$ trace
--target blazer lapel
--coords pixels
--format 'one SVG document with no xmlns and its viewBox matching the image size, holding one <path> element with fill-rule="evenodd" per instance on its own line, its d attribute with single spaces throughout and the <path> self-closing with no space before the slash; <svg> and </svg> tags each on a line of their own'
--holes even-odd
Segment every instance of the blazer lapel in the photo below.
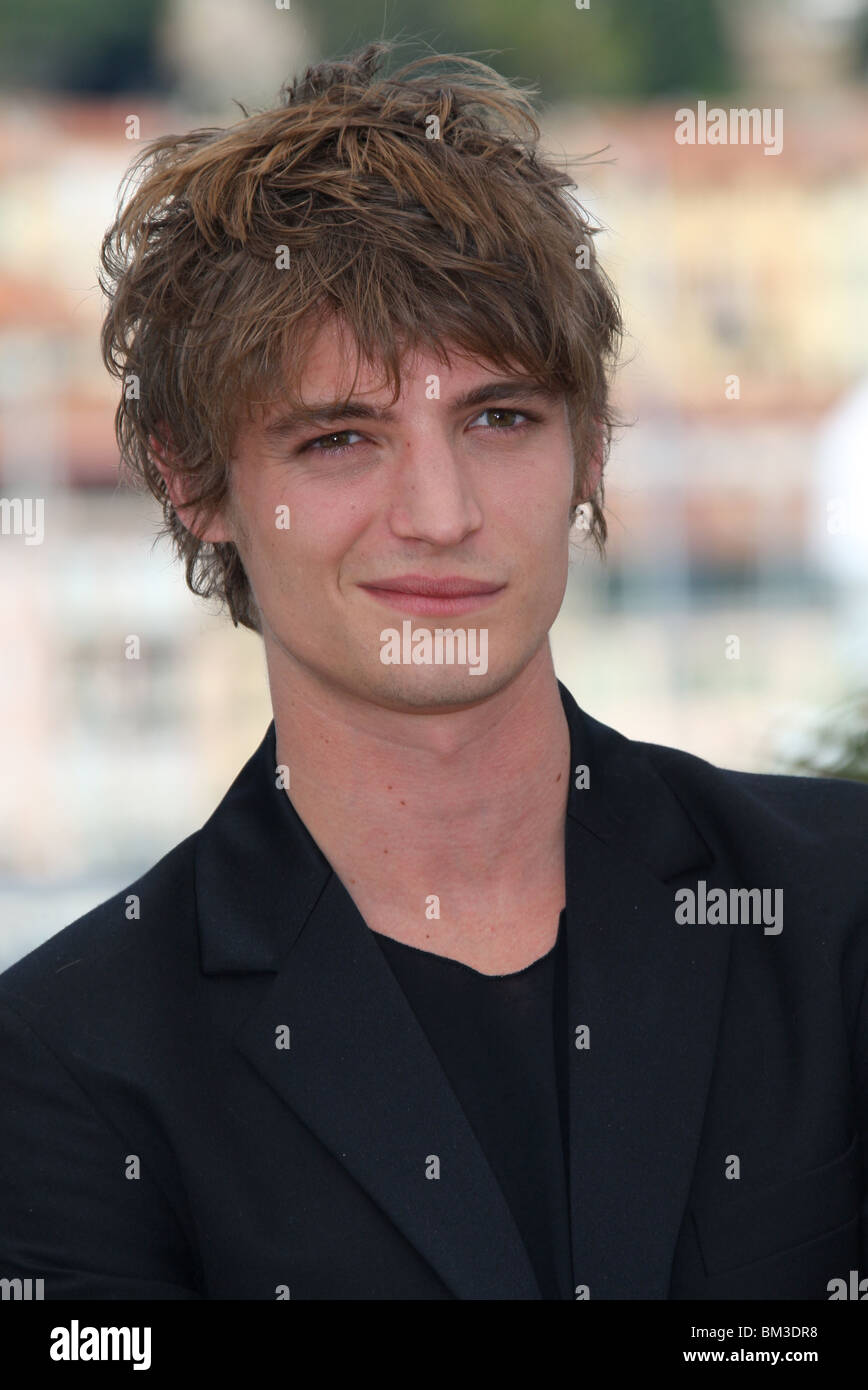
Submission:
<svg viewBox="0 0 868 1390">
<path fill-rule="evenodd" d="M 437 1058 L 377 944 L 346 889 L 311 838 L 283 790 L 275 787 L 274 725 L 202 832 L 197 849 L 197 891 L 202 969 L 209 974 L 255 970 L 272 972 L 275 978 L 235 1034 L 235 1044 L 262 1077 L 370 1195 L 459 1299 L 540 1299 L 540 1291 L 523 1242 L 494 1175 Z M 289 1048 L 275 1046 L 280 1028 L 289 1029 Z"/>
<path fill-rule="evenodd" d="M 591 785 L 577 788 L 572 775 L 566 828 L 567 872 L 568 1077 L 573 1274 L 581 1296 L 611 1299 L 666 1299 L 671 1265 L 688 1197 L 712 1068 L 731 934 L 716 927 L 691 928 L 676 924 L 673 880 L 714 861 L 711 851 L 641 747 L 584 714 L 563 686 L 559 687 L 571 730 L 572 768 L 587 766 Z M 577 1048 L 576 1028 L 587 1026 L 586 1047 Z"/>
</svg>

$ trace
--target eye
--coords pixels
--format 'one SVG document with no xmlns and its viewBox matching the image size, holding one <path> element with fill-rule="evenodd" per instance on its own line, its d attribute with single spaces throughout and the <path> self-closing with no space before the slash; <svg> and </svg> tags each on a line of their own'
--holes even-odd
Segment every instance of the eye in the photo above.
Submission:
<svg viewBox="0 0 868 1390">
<path fill-rule="evenodd" d="M 343 430 L 322 436 L 304 445 L 302 450 L 312 450 L 316 452 L 322 452 L 331 456 L 336 456 L 347 452 L 354 446 L 345 444 L 332 446 L 325 445 L 325 441 L 340 440 L 348 438 L 355 435 L 360 438 L 357 431 Z"/>
<path fill-rule="evenodd" d="M 537 418 L 525 412 L 520 411 L 514 408 L 504 407 L 488 407 L 475 419 L 480 419 L 484 416 L 495 417 L 501 417 L 496 423 L 485 427 L 504 432 L 513 432 L 523 428 L 524 423 Z M 509 419 L 504 421 L 502 417 L 521 418 L 522 424 L 510 423 Z"/>
<path fill-rule="evenodd" d="M 540 417 L 510 407 L 488 407 L 477 416 L 477 420 L 486 415 L 497 422 L 483 427 L 496 432 L 510 433 L 522 431 L 530 422 L 538 421 Z M 330 433 L 319 437 L 302 446 L 300 452 L 309 451 L 318 452 L 334 457 L 350 452 L 355 446 L 349 443 L 337 443 L 328 441 L 344 441 L 353 438 L 364 439 L 358 432 L 347 429 Z"/>
</svg>

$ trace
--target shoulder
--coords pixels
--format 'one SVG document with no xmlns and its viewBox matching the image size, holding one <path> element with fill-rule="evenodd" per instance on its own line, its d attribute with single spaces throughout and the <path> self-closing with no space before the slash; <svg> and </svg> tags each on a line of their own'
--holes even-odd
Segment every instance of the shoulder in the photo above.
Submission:
<svg viewBox="0 0 868 1390">
<path fill-rule="evenodd" d="M 160 989 L 166 981 L 196 967 L 198 949 L 195 912 L 194 863 L 198 830 L 177 845 L 135 880 L 70 923 L 0 974 L 0 1005 L 20 1013 L 27 1020 L 70 1027 L 99 998 L 114 997 L 120 1010 Z"/>
<path fill-rule="evenodd" d="M 690 800 L 692 807 L 703 810 L 718 823 L 737 823 L 743 818 L 794 839 L 820 837 L 827 842 L 833 838 L 864 844 L 868 825 L 868 784 L 848 779 L 748 772 L 718 766 L 685 751 L 663 745 L 637 742 L 633 746 L 644 754 L 677 795 Z"/>
<path fill-rule="evenodd" d="M 774 919 L 777 933 L 734 931 L 730 969 L 744 1000 L 753 995 L 792 999 L 792 1018 L 809 1017 L 809 998 L 821 1000 L 827 987 L 842 998 L 848 1038 L 865 1056 L 868 1003 L 868 784 L 849 779 L 746 772 L 720 767 L 685 751 L 651 743 L 635 745 L 667 784 L 701 834 L 710 853 L 700 872 L 704 891 L 719 888 L 740 890 L 769 892 L 769 924 Z M 695 873 L 688 882 L 699 899 L 700 883 Z"/>
<path fill-rule="evenodd" d="M 571 730 L 574 750 L 602 770 L 602 800 L 616 820 L 626 821 L 638 836 L 653 831 L 652 822 L 666 816 L 672 797 L 713 850 L 746 849 L 758 839 L 767 847 L 771 842 L 792 850 L 814 847 L 827 853 L 837 846 L 845 856 L 863 859 L 868 830 L 868 783 L 847 779 L 742 771 L 721 766 L 677 747 L 631 738 L 580 709 L 566 687 L 560 689 Z"/>
<path fill-rule="evenodd" d="M 665 782 L 703 838 L 719 871 L 729 870 L 740 883 L 780 888 L 806 921 L 824 922 L 868 940 L 868 785 L 854 780 L 741 771 L 724 768 L 681 750 L 651 743 L 634 745 Z"/>
<path fill-rule="evenodd" d="M 603 769 L 608 789 L 606 797 L 619 816 L 640 805 L 642 816 L 649 819 L 662 812 L 668 798 L 660 783 L 707 839 L 732 845 L 748 843 L 757 836 L 792 847 L 840 845 L 844 853 L 863 852 L 868 836 L 868 783 L 847 779 L 745 771 L 728 768 L 676 747 L 633 739 L 578 709 L 565 690 L 564 695 L 568 713 L 574 712 L 579 748 L 585 747 Z"/>
</svg>

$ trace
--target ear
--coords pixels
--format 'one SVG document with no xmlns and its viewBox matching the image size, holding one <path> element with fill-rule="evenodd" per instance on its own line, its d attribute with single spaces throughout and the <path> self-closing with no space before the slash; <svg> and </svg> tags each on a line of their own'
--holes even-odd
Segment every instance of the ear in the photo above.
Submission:
<svg viewBox="0 0 868 1390">
<path fill-rule="evenodd" d="M 173 445 L 171 432 L 163 421 L 159 423 L 160 436 L 153 434 L 149 435 L 149 449 L 165 484 L 169 496 L 175 511 L 184 526 L 201 540 L 212 543 L 230 541 L 232 538 L 221 516 L 215 516 L 208 526 L 198 526 L 195 509 L 186 500 L 194 491 L 190 477 L 176 466 L 177 453 Z"/>
<path fill-rule="evenodd" d="M 580 488 L 578 482 L 578 469 L 576 473 L 576 482 L 573 493 L 572 505 L 577 508 L 589 501 L 594 495 L 601 481 L 604 465 L 604 439 L 602 426 L 596 421 L 590 444 L 590 455 L 585 465 Z"/>
</svg>

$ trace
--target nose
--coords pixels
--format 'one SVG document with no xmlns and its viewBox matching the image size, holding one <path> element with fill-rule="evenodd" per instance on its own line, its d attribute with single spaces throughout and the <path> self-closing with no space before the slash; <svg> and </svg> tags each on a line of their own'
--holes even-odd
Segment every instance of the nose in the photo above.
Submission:
<svg viewBox="0 0 868 1390">
<path fill-rule="evenodd" d="M 402 438 L 400 456 L 395 469 L 390 518 L 393 531 L 404 539 L 420 539 L 439 546 L 455 545 L 482 525 L 483 515 L 475 490 L 468 462 L 451 438 L 437 424 L 414 431 L 407 431 Z"/>
</svg>

